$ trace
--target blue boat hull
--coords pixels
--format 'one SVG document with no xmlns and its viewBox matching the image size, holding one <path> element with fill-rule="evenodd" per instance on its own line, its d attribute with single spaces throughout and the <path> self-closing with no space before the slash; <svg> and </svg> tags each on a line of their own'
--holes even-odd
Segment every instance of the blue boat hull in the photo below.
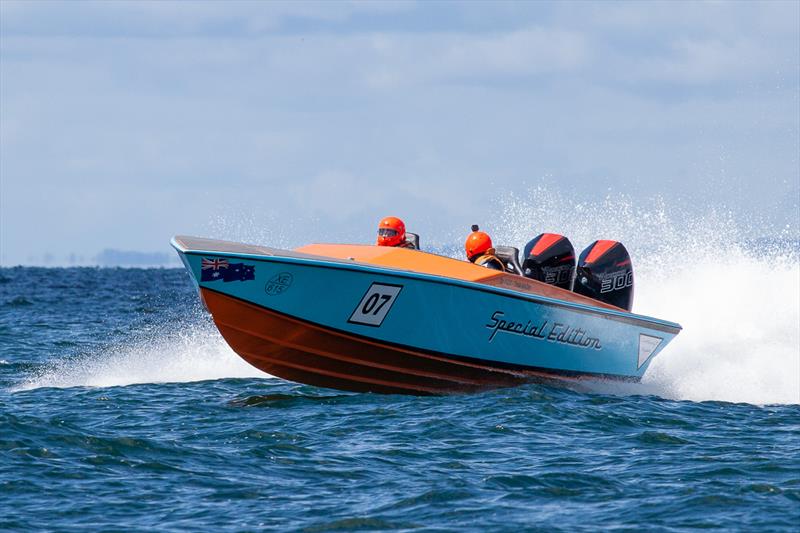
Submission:
<svg viewBox="0 0 800 533">
<path fill-rule="evenodd" d="M 655 356 L 680 332 L 677 324 L 625 312 L 555 299 L 501 287 L 421 273 L 274 250 L 272 254 L 206 249 L 190 250 L 183 242 L 173 242 L 197 285 L 219 329 L 233 349 L 252 364 L 268 373 L 297 381 L 348 390 L 421 394 L 447 393 L 513 385 L 534 379 L 603 379 L 640 380 Z"/>
</svg>

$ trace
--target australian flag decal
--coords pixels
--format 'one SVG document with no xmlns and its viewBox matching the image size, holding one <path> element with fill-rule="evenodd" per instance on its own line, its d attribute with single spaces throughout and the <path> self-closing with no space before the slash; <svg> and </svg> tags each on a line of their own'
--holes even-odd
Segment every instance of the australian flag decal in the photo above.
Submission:
<svg viewBox="0 0 800 533">
<path fill-rule="evenodd" d="M 231 263 L 225 259 L 211 259 L 203 258 L 201 264 L 201 282 L 208 282 L 222 280 L 225 282 L 255 280 L 254 265 L 247 265 L 243 263 Z"/>
</svg>

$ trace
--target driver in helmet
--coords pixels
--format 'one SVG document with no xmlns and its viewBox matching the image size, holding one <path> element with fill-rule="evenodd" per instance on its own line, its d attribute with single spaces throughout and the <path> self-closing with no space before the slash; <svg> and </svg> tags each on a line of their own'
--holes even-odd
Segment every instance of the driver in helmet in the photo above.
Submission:
<svg viewBox="0 0 800 533">
<path fill-rule="evenodd" d="M 465 250 L 468 260 L 478 265 L 495 270 L 506 271 L 505 266 L 501 260 L 495 255 L 495 251 L 490 237 L 487 233 L 480 231 L 478 225 L 471 225 L 472 232 L 467 238 L 465 244 Z"/>
<path fill-rule="evenodd" d="M 407 240 L 406 235 L 405 224 L 400 218 L 394 217 L 386 217 L 379 222 L 377 234 L 377 240 L 376 245 L 381 246 L 401 247 L 405 248 L 416 249 L 414 243 Z"/>
</svg>

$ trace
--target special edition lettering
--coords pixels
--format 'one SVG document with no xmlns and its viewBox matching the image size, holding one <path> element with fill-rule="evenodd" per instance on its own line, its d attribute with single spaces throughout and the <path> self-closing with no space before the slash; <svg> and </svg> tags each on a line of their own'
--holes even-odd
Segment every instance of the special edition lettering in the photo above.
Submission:
<svg viewBox="0 0 800 533">
<path fill-rule="evenodd" d="M 535 339 L 539 339 L 554 343 L 571 345 L 582 348 L 601 350 L 602 348 L 599 338 L 591 336 L 586 330 L 557 322 L 550 323 L 547 319 L 539 323 L 530 321 L 524 322 L 507 321 L 503 318 L 505 314 L 501 311 L 494 311 L 487 326 L 491 331 L 488 342 L 491 342 L 499 332 L 507 333 Z"/>
</svg>

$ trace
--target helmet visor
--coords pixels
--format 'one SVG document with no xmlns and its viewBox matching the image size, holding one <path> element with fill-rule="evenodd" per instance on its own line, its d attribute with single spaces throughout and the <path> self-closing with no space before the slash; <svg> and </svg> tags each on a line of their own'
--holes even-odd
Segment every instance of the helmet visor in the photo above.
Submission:
<svg viewBox="0 0 800 533">
<path fill-rule="evenodd" d="M 379 228 L 378 231 L 378 236 L 383 237 L 393 237 L 399 234 L 396 230 L 389 228 Z"/>
</svg>

